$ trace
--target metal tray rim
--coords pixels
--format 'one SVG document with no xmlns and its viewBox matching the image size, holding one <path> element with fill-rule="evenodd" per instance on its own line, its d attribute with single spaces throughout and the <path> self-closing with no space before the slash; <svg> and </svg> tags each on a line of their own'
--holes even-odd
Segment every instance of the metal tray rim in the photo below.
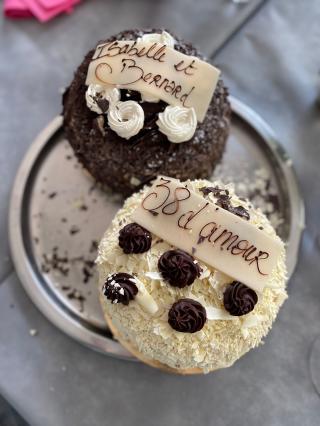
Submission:
<svg viewBox="0 0 320 426">
<path fill-rule="evenodd" d="M 20 226 L 21 214 L 21 209 L 26 183 L 34 162 L 48 141 L 62 126 L 62 116 L 57 116 L 39 134 L 29 148 L 19 168 L 12 188 L 9 212 L 9 242 L 14 265 L 19 278 L 28 295 L 40 311 L 57 327 L 76 340 L 95 350 L 105 353 L 111 356 L 128 360 L 137 360 L 117 342 L 107 337 L 94 332 L 83 326 L 75 319 L 71 317 L 57 304 L 52 304 L 48 293 L 42 286 L 36 284 L 35 274 L 29 261 L 24 245 L 22 230 Z M 295 173 L 290 159 L 278 141 L 269 125 L 256 113 L 249 107 L 234 97 L 230 97 L 233 112 L 245 121 L 259 134 L 267 141 L 274 157 L 284 176 L 286 181 L 290 181 L 288 188 L 288 197 L 291 204 L 291 220 L 288 244 L 294 253 L 293 259 L 297 257 L 305 220 L 305 214 L 304 203 L 301 197 Z M 296 261 L 292 260 L 287 266 L 289 276 L 293 273 Z"/>
</svg>

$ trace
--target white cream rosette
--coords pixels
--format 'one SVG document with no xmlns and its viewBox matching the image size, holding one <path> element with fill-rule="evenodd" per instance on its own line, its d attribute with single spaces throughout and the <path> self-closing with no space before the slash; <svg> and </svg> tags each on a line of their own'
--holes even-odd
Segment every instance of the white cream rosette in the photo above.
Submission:
<svg viewBox="0 0 320 426">
<path fill-rule="evenodd" d="M 139 133 L 139 131 L 143 128 L 144 122 L 144 112 L 141 106 L 136 102 L 131 100 L 123 102 L 119 101 L 115 103 L 111 103 L 108 111 L 108 123 L 111 129 L 118 134 L 121 138 L 129 139 Z"/>
<path fill-rule="evenodd" d="M 167 45 L 169 47 L 174 48 L 175 43 L 175 39 L 168 32 L 164 31 L 163 30 L 161 34 L 157 33 L 144 34 L 142 37 L 137 39 L 137 41 L 142 41 L 155 43 L 159 43 Z"/>
<path fill-rule="evenodd" d="M 110 87 L 105 87 L 98 84 L 90 84 L 87 89 L 85 96 L 87 105 L 89 109 L 98 114 L 103 114 L 103 112 L 99 105 L 99 100 L 107 100 L 111 104 L 120 101 L 120 90 L 116 88 Z"/>
<path fill-rule="evenodd" d="M 195 132 L 197 124 L 197 119 L 196 114 L 194 108 L 186 108 L 178 106 L 172 106 L 168 105 L 162 113 L 159 113 L 157 124 L 160 131 L 161 132 L 166 135 L 169 141 L 175 143 L 179 143 L 184 142 L 190 140 L 193 136 Z"/>
</svg>

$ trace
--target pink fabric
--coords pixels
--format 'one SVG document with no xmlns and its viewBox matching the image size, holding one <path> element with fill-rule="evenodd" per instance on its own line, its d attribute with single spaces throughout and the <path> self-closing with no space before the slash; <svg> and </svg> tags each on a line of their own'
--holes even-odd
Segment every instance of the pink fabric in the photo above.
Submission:
<svg viewBox="0 0 320 426">
<path fill-rule="evenodd" d="M 80 0 L 4 0 L 4 12 L 7 17 L 14 18 L 22 18 L 34 16 L 41 22 L 45 22 L 53 18 L 59 14 L 64 12 L 71 13 L 74 5 L 80 2 Z"/>
<path fill-rule="evenodd" d="M 23 18 L 32 17 L 33 15 L 25 4 L 23 0 L 4 0 L 4 15 L 10 18 Z"/>
</svg>

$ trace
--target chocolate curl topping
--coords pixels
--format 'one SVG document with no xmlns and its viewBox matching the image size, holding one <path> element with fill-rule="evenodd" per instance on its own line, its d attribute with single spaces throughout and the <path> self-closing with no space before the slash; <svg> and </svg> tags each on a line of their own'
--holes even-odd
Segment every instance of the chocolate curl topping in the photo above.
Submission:
<svg viewBox="0 0 320 426">
<path fill-rule="evenodd" d="M 193 283 L 196 278 L 200 276 L 201 270 L 198 263 L 192 256 L 185 252 L 181 250 L 170 250 L 164 253 L 163 253 L 158 262 L 158 268 L 161 273 L 164 280 L 168 282 L 171 286 L 182 288 Z"/>
<path fill-rule="evenodd" d="M 179 332 L 190 333 L 194 333 L 202 329 L 207 319 L 206 314 L 206 310 L 200 303 L 196 301 L 191 299 L 185 298 L 186 299 L 181 299 L 172 305 L 168 315 L 168 322 L 173 329 Z"/>
<path fill-rule="evenodd" d="M 131 300 L 133 300 L 138 291 L 138 289 L 135 283 L 135 279 L 132 275 L 125 273 L 116 273 L 107 277 L 104 285 L 102 290 L 104 295 L 114 304 L 119 303 L 126 305 L 128 305 Z"/>
<path fill-rule="evenodd" d="M 130 223 L 120 230 L 119 235 L 119 245 L 123 250 L 124 254 L 130 254 L 134 253 L 136 254 L 145 252 L 149 250 L 151 246 L 152 238 L 151 233 L 147 230 L 136 223 Z"/>
<path fill-rule="evenodd" d="M 256 292 L 242 283 L 237 281 L 234 281 L 227 287 L 224 293 L 224 304 L 225 308 L 231 315 L 236 316 L 240 316 L 245 315 L 252 311 L 258 300 Z"/>
</svg>

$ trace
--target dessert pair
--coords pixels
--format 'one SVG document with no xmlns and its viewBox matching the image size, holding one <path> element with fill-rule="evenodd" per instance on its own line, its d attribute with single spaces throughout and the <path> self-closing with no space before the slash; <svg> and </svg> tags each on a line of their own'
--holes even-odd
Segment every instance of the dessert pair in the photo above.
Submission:
<svg viewBox="0 0 320 426">
<path fill-rule="evenodd" d="M 231 111 L 227 91 L 216 68 L 206 62 L 194 47 L 166 31 L 156 30 L 144 31 L 134 30 L 123 32 L 100 43 L 85 57 L 64 97 L 64 126 L 69 140 L 78 158 L 96 180 L 110 189 L 129 197 L 116 215 L 101 241 L 97 260 L 101 304 L 108 324 L 117 339 L 130 351 L 147 364 L 181 374 L 205 373 L 231 365 L 246 352 L 260 343 L 270 328 L 286 296 L 285 284 L 286 278 L 284 246 L 265 216 L 247 201 L 237 197 L 231 185 L 206 180 L 222 156 L 229 131 Z"/>
</svg>

